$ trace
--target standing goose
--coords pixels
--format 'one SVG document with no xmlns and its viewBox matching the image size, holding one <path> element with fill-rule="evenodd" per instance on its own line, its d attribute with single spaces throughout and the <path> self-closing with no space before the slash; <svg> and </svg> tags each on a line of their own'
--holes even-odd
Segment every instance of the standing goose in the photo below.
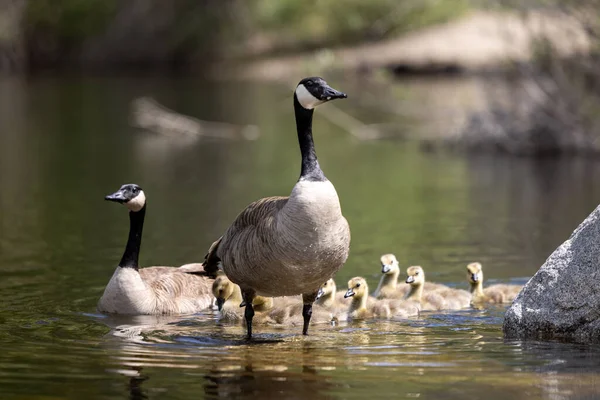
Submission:
<svg viewBox="0 0 600 400">
<path fill-rule="evenodd" d="M 303 335 L 307 334 L 312 311 L 312 306 L 320 286 L 339 270 L 348 257 L 350 241 L 350 228 L 342 214 L 338 196 L 334 187 L 325 176 L 318 163 L 312 136 L 312 120 L 315 107 L 330 100 L 346 98 L 346 94 L 333 89 L 320 77 L 310 77 L 300 81 L 295 91 L 293 99 L 298 139 L 302 159 L 300 176 L 289 197 L 270 197 L 261 199 L 251 204 L 240 213 L 221 238 L 211 246 L 205 260 L 205 272 L 215 274 L 221 264 L 227 276 L 241 287 L 245 305 L 245 313 L 248 340 L 252 335 L 252 320 L 254 313 L 252 302 L 255 295 L 274 297 L 303 294 Z"/>
<path fill-rule="evenodd" d="M 100 312 L 122 314 L 191 314 L 210 307 L 213 300 L 211 290 L 212 280 L 207 277 L 198 264 L 186 264 L 180 268 L 170 267 L 151 267 L 139 269 L 138 264 L 138 258 L 140 250 L 143 226 L 146 210 L 146 198 L 142 189 L 137 184 L 125 184 L 118 191 L 105 197 L 106 200 L 123 204 L 129 209 L 130 229 L 127 244 L 121 260 L 98 303 L 97 307 Z"/>
</svg>

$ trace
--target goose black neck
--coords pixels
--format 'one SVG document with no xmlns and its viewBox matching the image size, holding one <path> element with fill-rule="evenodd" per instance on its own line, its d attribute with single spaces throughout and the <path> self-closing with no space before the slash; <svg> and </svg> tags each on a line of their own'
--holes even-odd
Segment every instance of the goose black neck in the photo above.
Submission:
<svg viewBox="0 0 600 400">
<path fill-rule="evenodd" d="M 131 268 L 138 269 L 138 260 L 141 244 L 143 226 L 146 210 L 146 204 L 140 211 L 135 212 L 131 211 L 129 212 L 130 224 L 129 234 L 127 244 L 119 266 L 123 268 Z"/>
<path fill-rule="evenodd" d="M 302 160 L 300 180 L 305 181 L 323 182 L 327 180 L 319 165 L 316 154 L 313 140 L 312 127 L 313 109 L 308 110 L 301 106 L 297 98 L 296 94 L 294 94 L 294 106 L 296 122 L 298 137 Z"/>
</svg>

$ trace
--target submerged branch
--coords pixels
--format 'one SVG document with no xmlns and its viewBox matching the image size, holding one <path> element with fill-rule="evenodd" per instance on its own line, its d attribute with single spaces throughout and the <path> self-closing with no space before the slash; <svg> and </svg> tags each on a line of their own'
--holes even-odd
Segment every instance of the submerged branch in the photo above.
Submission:
<svg viewBox="0 0 600 400">
<path fill-rule="evenodd" d="M 131 123 L 133 126 L 151 131 L 167 136 L 175 137 L 179 136 L 196 137 L 203 137 L 236 140 L 234 139 L 255 140 L 261 135 L 258 127 L 254 125 L 237 125 L 223 122 L 205 121 L 178 113 L 163 106 L 151 97 L 142 97 L 136 99 L 132 102 Z"/>
</svg>

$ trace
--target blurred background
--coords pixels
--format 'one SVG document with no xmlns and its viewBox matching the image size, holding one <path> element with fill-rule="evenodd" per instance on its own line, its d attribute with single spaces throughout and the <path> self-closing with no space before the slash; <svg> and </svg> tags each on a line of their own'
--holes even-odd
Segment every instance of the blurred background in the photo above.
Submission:
<svg viewBox="0 0 600 400">
<path fill-rule="evenodd" d="M 466 289 L 465 264 L 482 261 L 487 282 L 525 282 L 600 202 L 600 70 L 599 66 L 600 1 L 345 0 L 0 0 L 0 295 L 0 341 L 6 350 L 0 357 L 0 385 L 17 399 L 50 392 L 71 399 L 103 394 L 104 398 L 117 398 L 129 389 L 132 398 L 147 398 L 133 379 L 126 391 L 119 374 L 141 366 L 153 377 L 144 387 L 182 399 L 192 382 L 211 382 L 200 388 L 209 398 L 225 386 L 225 393 L 276 393 L 284 398 L 372 395 L 374 389 L 414 397 L 477 398 L 484 389 L 488 398 L 549 398 L 597 392 L 597 370 L 581 361 L 590 349 L 560 347 L 561 365 L 545 346 L 503 345 L 500 328 L 503 309 L 430 317 L 410 325 L 363 326 L 317 337 L 323 343 L 301 342 L 268 353 L 237 345 L 237 330 L 223 342 L 211 316 L 183 323 L 192 339 L 161 333 L 153 346 L 107 341 L 114 327 L 95 313 L 95 305 L 123 252 L 128 228 L 125 209 L 102 199 L 125 183 L 139 183 L 148 195 L 148 211 L 140 260 L 142 265 L 175 265 L 201 261 L 209 246 L 248 203 L 262 196 L 289 194 L 300 173 L 291 91 L 302 77 L 320 75 L 350 98 L 321 106 L 315 113 L 314 132 L 319 162 L 337 190 L 352 231 L 351 257 L 335 279 L 342 289 L 350 277 L 363 274 L 374 289 L 380 277 L 379 255 L 394 252 L 403 268 L 421 264 L 431 280 Z M 269 384 L 282 379 L 303 384 L 293 393 Z M 227 353 L 228 376 L 208 370 Z M 162 374 L 172 368 L 197 369 L 198 374 L 173 372 L 166 379 Z M 398 351 L 410 336 L 414 350 Z M 288 350 L 308 356 L 287 358 Z"/>
</svg>

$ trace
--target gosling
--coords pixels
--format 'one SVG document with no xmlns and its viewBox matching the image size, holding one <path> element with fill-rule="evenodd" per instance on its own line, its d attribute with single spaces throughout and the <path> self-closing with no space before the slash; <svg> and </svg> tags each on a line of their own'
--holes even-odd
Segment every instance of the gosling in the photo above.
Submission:
<svg viewBox="0 0 600 400">
<path fill-rule="evenodd" d="M 467 279 L 470 285 L 470 289 L 473 304 L 483 304 L 481 303 L 496 304 L 509 303 L 513 301 L 523 287 L 519 285 L 499 284 L 493 285 L 483 289 L 483 279 L 482 265 L 478 262 L 474 262 L 467 265 Z"/>
<path fill-rule="evenodd" d="M 428 292 L 424 294 L 423 293 L 425 281 L 425 275 L 421 266 L 412 266 L 407 269 L 407 277 L 405 282 L 409 284 L 410 290 L 405 297 L 406 300 L 410 300 L 418 302 L 421 306 L 422 310 L 441 310 L 449 308 L 445 298 L 439 294 L 434 292 Z"/>
<path fill-rule="evenodd" d="M 349 307 L 347 316 L 348 320 L 361 319 L 381 318 L 388 319 L 396 317 L 401 318 L 418 315 L 420 310 L 418 303 L 412 301 L 394 300 L 377 300 L 368 296 L 368 286 L 366 280 L 361 277 L 355 277 L 348 281 L 348 289 L 344 297 L 352 297 L 352 301 Z"/>
<path fill-rule="evenodd" d="M 427 289 L 427 294 L 434 294 L 444 299 L 444 309 L 449 309 L 454 310 L 469 307 L 471 303 L 471 297 L 470 293 L 464 290 L 451 288 L 445 285 L 439 284 L 433 284 L 432 289 Z M 410 272 L 416 273 L 425 281 L 424 272 L 421 266 L 413 266 Z M 439 300 L 434 300 L 434 297 L 430 297 L 433 303 L 431 306 L 442 306 Z M 406 282 L 410 284 L 415 279 L 409 276 Z"/>
</svg>

